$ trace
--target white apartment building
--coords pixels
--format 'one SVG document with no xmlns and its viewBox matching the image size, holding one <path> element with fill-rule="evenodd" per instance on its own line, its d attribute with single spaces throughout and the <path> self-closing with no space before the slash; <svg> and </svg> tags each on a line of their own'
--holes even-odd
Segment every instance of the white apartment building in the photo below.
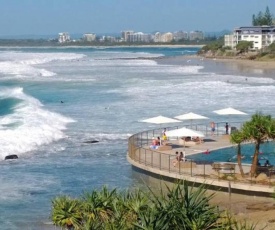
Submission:
<svg viewBox="0 0 275 230">
<path fill-rule="evenodd" d="M 229 35 L 224 35 L 224 46 L 226 47 L 230 47 L 232 48 L 237 45 L 235 43 L 234 41 L 234 37 L 233 34 Z"/>
<path fill-rule="evenodd" d="M 127 38 L 127 41 L 130 42 L 143 42 L 147 43 L 151 41 L 152 39 L 152 35 L 148 34 L 145 34 L 141 32 L 136 32 L 138 33 L 129 34 Z"/>
<path fill-rule="evenodd" d="M 160 32 L 156 32 L 153 37 L 153 41 L 156 42 L 160 42 L 161 40 L 161 33 Z"/>
<path fill-rule="evenodd" d="M 168 42 L 172 42 L 173 38 L 173 34 L 170 32 L 166 33 L 165 33 L 161 35 L 161 42 L 168 43 Z"/>
<path fill-rule="evenodd" d="M 95 41 L 96 39 L 96 34 L 88 33 L 84 34 L 83 35 L 83 40 L 89 42 Z"/>
<path fill-rule="evenodd" d="M 58 36 L 58 42 L 60 43 L 64 43 L 70 41 L 70 36 L 68 32 L 61 32 L 63 33 L 59 33 Z"/>
<path fill-rule="evenodd" d="M 235 29 L 233 33 L 233 35 L 225 35 L 224 39 L 225 45 L 226 46 L 230 46 L 231 48 L 235 48 L 237 44 L 241 41 L 249 41 L 253 42 L 253 48 L 254 50 L 258 50 L 264 48 L 268 46 L 272 43 L 275 42 L 275 26 L 250 26 L 246 27 L 240 27 Z"/>
<path fill-rule="evenodd" d="M 130 30 L 128 31 L 122 31 L 121 34 L 122 39 L 126 42 L 130 41 L 129 40 L 129 36 L 134 34 L 134 31 Z"/>
<path fill-rule="evenodd" d="M 165 43 L 172 42 L 172 41 L 174 37 L 174 35 L 173 34 L 169 32 L 167 33 L 163 33 L 163 34 L 159 32 L 155 33 L 153 40 L 155 42 L 160 42 Z"/>
</svg>

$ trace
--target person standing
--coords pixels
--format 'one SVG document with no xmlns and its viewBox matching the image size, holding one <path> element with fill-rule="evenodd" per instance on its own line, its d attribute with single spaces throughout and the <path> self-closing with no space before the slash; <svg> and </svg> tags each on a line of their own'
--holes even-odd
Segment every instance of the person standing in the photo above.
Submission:
<svg viewBox="0 0 275 230">
<path fill-rule="evenodd" d="M 173 163 L 174 168 L 176 165 L 180 160 L 180 156 L 177 150 L 175 154 L 176 154 L 176 156 L 172 163 Z"/>
<path fill-rule="evenodd" d="M 229 126 L 227 122 L 226 123 L 225 125 L 226 135 L 228 135 Z"/>
<path fill-rule="evenodd" d="M 167 141 L 166 130 L 166 128 L 164 128 L 164 130 L 162 132 L 162 139 L 164 142 Z"/>
<path fill-rule="evenodd" d="M 215 123 L 212 121 L 210 124 L 211 130 L 211 134 L 213 137 L 215 130 Z"/>
</svg>

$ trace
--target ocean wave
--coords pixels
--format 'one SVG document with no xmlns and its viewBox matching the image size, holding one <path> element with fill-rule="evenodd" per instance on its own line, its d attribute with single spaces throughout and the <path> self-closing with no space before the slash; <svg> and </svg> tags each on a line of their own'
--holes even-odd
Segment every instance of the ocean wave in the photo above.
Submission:
<svg viewBox="0 0 275 230">
<path fill-rule="evenodd" d="M 56 73 L 42 69 L 37 68 L 27 65 L 19 63 L 9 62 L 0 62 L 0 73 L 2 73 L 6 75 L 11 75 L 16 76 L 25 77 L 42 76 L 47 77 L 56 75 Z"/>
<path fill-rule="evenodd" d="M 55 76 L 56 73 L 49 71 L 45 69 L 41 69 L 36 65 L 48 63 L 54 61 L 63 61 L 78 60 L 87 56 L 83 54 L 67 53 L 56 53 L 53 55 L 50 53 L 30 53 L 16 52 L 12 51 L 10 52 L 0 52 L 0 73 L 7 75 L 13 75 L 17 76 L 21 78 L 38 76 L 47 77 Z"/>
<path fill-rule="evenodd" d="M 0 130 L 0 157 L 4 158 L 6 156 L 12 154 L 20 155 L 38 148 L 42 145 L 50 143 L 66 137 L 63 131 L 66 129 L 66 124 L 74 121 L 74 120 L 56 113 L 51 112 L 43 108 L 43 106 L 39 100 L 24 93 L 22 88 L 16 88 L 6 89 L 8 88 L 1 90 L 0 97 L 10 97 L 20 99 L 22 103 L 18 103 L 14 110 L 14 112 L 0 118 L 0 124 L 2 128 Z M 15 126 L 8 126 L 8 124 L 18 124 Z"/>
<path fill-rule="evenodd" d="M 128 134 L 114 133 L 99 133 L 95 134 L 87 134 L 83 141 L 83 142 L 92 140 L 96 140 L 100 142 L 106 142 L 118 140 L 126 140 L 133 134 L 126 133 Z"/>
</svg>

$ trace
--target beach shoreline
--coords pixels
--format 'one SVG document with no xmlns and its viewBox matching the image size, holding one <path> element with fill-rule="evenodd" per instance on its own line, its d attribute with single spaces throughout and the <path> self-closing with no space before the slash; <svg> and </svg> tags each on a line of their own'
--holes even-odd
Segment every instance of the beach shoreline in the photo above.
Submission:
<svg viewBox="0 0 275 230">
<path fill-rule="evenodd" d="M 219 58 L 217 59 L 212 59 L 215 61 L 220 62 L 224 62 L 232 64 L 240 65 L 251 68 L 258 69 L 275 69 L 275 61 L 269 60 L 271 61 L 259 61 L 255 60 L 239 59 L 225 59 Z"/>
<path fill-rule="evenodd" d="M 197 59 L 201 60 L 226 63 L 232 65 L 237 65 L 251 68 L 258 69 L 274 69 L 275 71 L 275 61 L 272 60 L 268 61 L 264 61 L 252 60 L 236 58 L 215 58 L 205 57 L 198 55 L 194 54 L 196 55 L 188 55 L 182 56 L 186 59 Z"/>
</svg>

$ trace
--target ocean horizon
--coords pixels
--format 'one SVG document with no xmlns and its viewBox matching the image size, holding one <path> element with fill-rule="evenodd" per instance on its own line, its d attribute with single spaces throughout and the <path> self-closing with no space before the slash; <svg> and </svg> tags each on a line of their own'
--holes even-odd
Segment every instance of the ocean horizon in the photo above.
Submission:
<svg viewBox="0 0 275 230">
<path fill-rule="evenodd" d="M 159 127 L 155 125 L 139 122 L 144 119 L 160 115 L 173 117 L 190 112 L 198 113 L 211 119 L 200 123 L 208 125 L 210 121 L 221 122 L 245 121 L 258 110 L 274 117 L 275 78 L 272 70 L 253 69 L 247 70 L 235 68 L 229 65 L 199 58 L 189 59 L 187 56 L 196 54 L 199 48 L 193 47 L 102 47 L 98 48 L 84 47 L 4 47 L 0 47 L 0 155 L 0 217 L 1 229 L 55 229 L 50 225 L 51 201 L 54 197 L 64 194 L 78 198 L 84 191 L 90 191 L 106 185 L 111 188 L 125 189 L 142 186 L 140 179 L 133 171 L 126 159 L 128 138 L 135 133 Z M 222 117 L 212 112 L 227 107 L 233 107 L 249 114 L 248 116 L 234 117 Z M 18 160 L 4 160 L 6 155 L 17 154 Z M 99 143 L 86 143 L 95 140 Z"/>
</svg>

